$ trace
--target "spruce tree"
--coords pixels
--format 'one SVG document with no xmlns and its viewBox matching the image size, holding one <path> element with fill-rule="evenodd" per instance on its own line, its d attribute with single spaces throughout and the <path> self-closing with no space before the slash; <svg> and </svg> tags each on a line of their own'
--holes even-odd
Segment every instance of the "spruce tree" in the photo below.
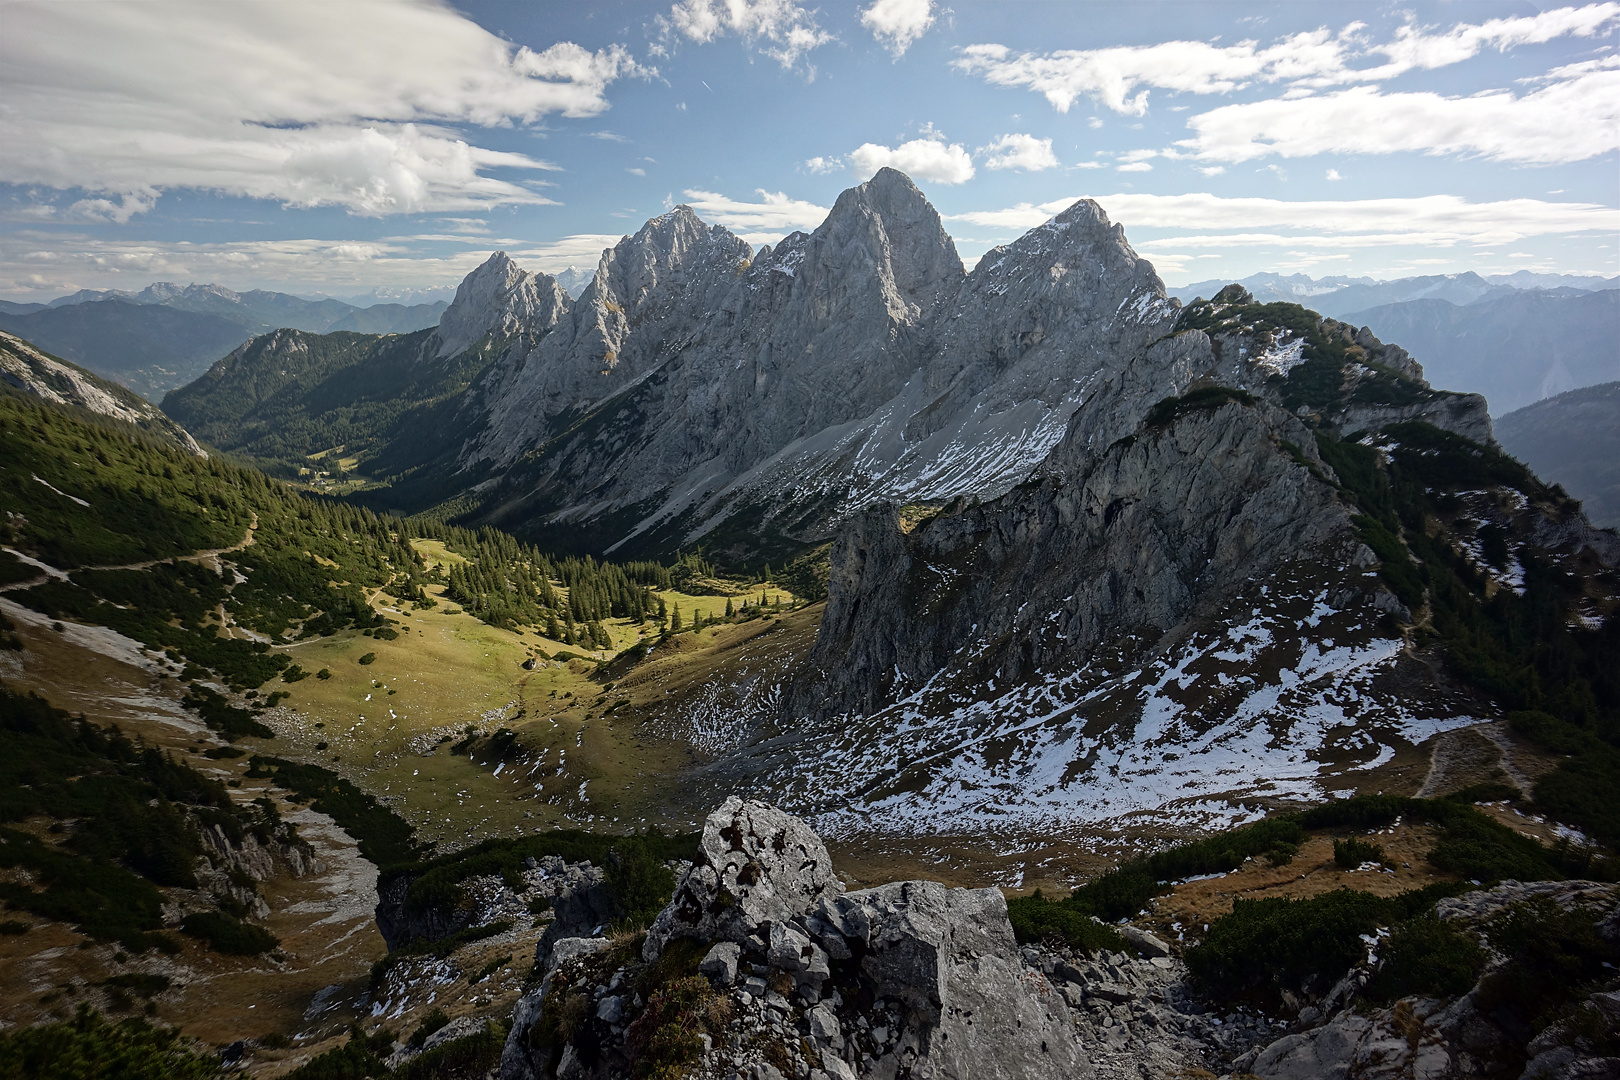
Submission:
<svg viewBox="0 0 1620 1080">
<path fill-rule="evenodd" d="M 671 616 L 670 627 L 672 632 L 680 632 L 682 628 L 682 620 L 678 604 L 674 605 Z"/>
</svg>

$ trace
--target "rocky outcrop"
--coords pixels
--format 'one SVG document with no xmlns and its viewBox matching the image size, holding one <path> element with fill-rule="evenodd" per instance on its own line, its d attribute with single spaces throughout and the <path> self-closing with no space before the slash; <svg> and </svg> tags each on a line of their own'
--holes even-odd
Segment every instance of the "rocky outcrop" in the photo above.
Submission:
<svg viewBox="0 0 1620 1080">
<path fill-rule="evenodd" d="M 604 1078 L 629 1074 L 638 1058 L 654 1053 L 666 995 L 683 994 L 683 1033 L 701 1025 L 701 1044 L 685 1062 L 696 1076 L 840 1078 L 1071 1078 L 1092 1076 L 1069 1005 L 1043 971 L 1029 966 L 1015 942 L 1000 891 L 953 889 L 921 880 L 845 894 L 833 876 L 821 840 L 802 822 L 764 804 L 733 799 L 707 818 L 699 859 L 684 876 L 670 905 L 658 916 L 637 959 L 601 940 L 561 939 L 542 962 L 542 985 L 518 1002 L 502 1061 L 502 1080 L 531 1080 L 540 1076 Z M 665 954 L 684 947 L 708 981 L 707 989 L 674 983 L 681 966 Z"/>
<path fill-rule="evenodd" d="M 420 941 L 437 941 L 466 928 L 527 915 L 533 905 L 543 900 L 550 923 L 540 945 L 538 958 L 542 962 L 556 940 L 569 937 L 590 937 L 600 933 L 616 913 L 603 882 L 603 872 L 589 862 L 569 863 L 556 856 L 527 860 L 516 890 L 498 876 L 477 876 L 461 883 L 462 903 L 445 906 L 411 902 L 410 889 L 422 874 L 399 873 L 379 881 L 376 923 L 390 951 Z"/>
<path fill-rule="evenodd" d="M 648 961 L 655 960 L 669 940 L 684 937 L 760 948 L 769 946 L 769 938 L 759 936 L 811 910 L 818 902 L 843 890 L 834 876 L 830 857 L 820 839 L 801 821 L 766 804 L 733 796 L 707 818 L 696 862 L 677 887 L 673 899 L 650 928 L 643 954 Z"/>
<path fill-rule="evenodd" d="M 0 380 L 10 389 L 59 405 L 78 407 L 100 415 L 131 424 L 176 446 L 185 452 L 198 457 L 207 456 L 192 436 L 154 405 L 123 387 L 73 364 L 43 352 L 28 342 L 11 334 L 0 332 Z"/>
</svg>

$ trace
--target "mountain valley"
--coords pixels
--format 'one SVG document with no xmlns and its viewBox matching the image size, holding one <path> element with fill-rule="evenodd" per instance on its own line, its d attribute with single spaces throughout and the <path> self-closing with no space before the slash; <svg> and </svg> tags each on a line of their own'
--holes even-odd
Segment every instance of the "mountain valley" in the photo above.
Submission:
<svg viewBox="0 0 1620 1080">
<path fill-rule="evenodd" d="M 1027 1076 L 1256 1073 L 1277 1078 L 1344 1032 L 1400 1031 L 1416 1000 L 1468 1001 L 1510 913 L 1555 894 L 1592 959 L 1560 994 L 1503 1008 L 1558 1008 L 1546 1048 L 1506 1024 L 1487 1056 L 1503 1076 L 1553 1047 L 1601 1058 L 1580 1019 L 1613 997 L 1613 886 L 1620 832 L 1620 541 L 1492 422 L 1486 397 L 1446 389 L 1403 337 L 1228 284 L 1183 304 L 1096 203 L 1084 199 L 965 270 L 939 215 L 907 176 L 888 168 L 841 195 L 822 226 L 759 249 L 679 205 L 625 238 L 572 287 L 497 253 L 466 278 L 436 324 L 403 332 L 282 327 L 251 337 L 155 407 L 35 341 L 0 335 L 0 651 L 6 755 L 27 789 L 1 824 L 5 1029 L 72 1018 L 77 1003 L 174 1026 L 258 1076 L 623 1076 L 691 996 L 670 1076 L 971 1076 L 999 1045 Z M 1427 933 L 1467 958 L 1446 983 L 1376 959 L 1360 935 Z M 1336 948 L 1251 970 L 1279 915 L 1320 920 Z M 94 846 L 120 805 L 149 811 L 168 854 Z M 940 935 L 973 941 L 993 1042 L 940 1004 L 981 992 Z M 1464 1076 L 1457 1016 L 1434 1007 L 1414 1027 Z M 146 906 L 115 927 L 113 879 Z M 137 758 L 180 777 L 148 793 Z M 917 936 L 928 974 L 895 975 Z"/>
</svg>

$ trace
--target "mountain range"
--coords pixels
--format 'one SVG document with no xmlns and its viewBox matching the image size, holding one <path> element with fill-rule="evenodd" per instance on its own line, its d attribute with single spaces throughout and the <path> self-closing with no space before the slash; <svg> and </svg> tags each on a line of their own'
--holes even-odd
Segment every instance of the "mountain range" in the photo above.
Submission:
<svg viewBox="0 0 1620 1080">
<path fill-rule="evenodd" d="M 1418 300 L 1444 300 L 1462 306 L 1489 296 L 1502 296 L 1511 291 L 1535 290 L 1559 293 L 1608 291 L 1620 289 L 1620 276 L 1608 278 L 1591 275 L 1556 275 L 1519 271 L 1512 274 L 1482 276 L 1473 272 L 1383 280 L 1364 277 L 1331 276 L 1317 279 L 1304 274 L 1259 273 L 1236 281 L 1261 302 L 1286 302 L 1307 304 L 1326 315 L 1343 318 L 1352 312 L 1389 304 Z M 1167 289 L 1169 294 L 1187 303 L 1198 297 L 1211 297 L 1229 282 L 1224 279 L 1213 279 Z"/>
<path fill-rule="evenodd" d="M 433 325 L 445 307 L 444 301 L 409 306 L 387 302 L 360 308 L 335 299 L 309 300 L 289 294 L 257 290 L 241 293 L 216 285 L 156 283 L 138 292 L 82 290 L 41 305 L 0 301 L 0 327 L 157 401 L 169 390 L 194 380 L 219 358 L 251 336 L 287 326 L 322 333 L 342 330 L 374 334 L 402 333 Z"/>
<path fill-rule="evenodd" d="M 281 332 L 252 342 L 164 402 L 169 414 L 226 449 L 293 456 L 342 446 L 378 484 L 356 500 L 503 528 L 552 550 L 666 558 L 695 546 L 730 566 L 776 565 L 826 546 L 827 607 L 810 647 L 713 675 L 701 703 L 674 698 L 647 722 L 710 757 L 686 785 L 695 806 L 731 790 L 758 790 L 839 830 L 1106 828 L 1148 814 L 1191 825 L 1233 820 L 1235 806 L 1320 792 L 1326 773 L 1371 769 L 1401 747 L 1477 721 L 1499 707 L 1433 672 L 1400 628 L 1431 617 L 1439 627 L 1425 648 L 1496 632 L 1482 598 L 1563 588 L 1599 626 L 1619 599 L 1620 539 L 1591 526 L 1576 503 L 1500 452 L 1483 396 L 1435 388 L 1405 348 L 1292 303 L 1261 303 L 1238 284 L 1182 307 L 1096 204 L 1085 199 L 965 271 L 933 208 L 905 175 L 885 169 L 841 196 L 821 226 L 760 249 L 676 206 L 607 252 L 578 299 L 498 252 L 465 280 L 437 328 L 391 339 Z M 1536 679 L 1509 647 L 1472 647 L 1468 679 L 1495 686 Z"/>
</svg>

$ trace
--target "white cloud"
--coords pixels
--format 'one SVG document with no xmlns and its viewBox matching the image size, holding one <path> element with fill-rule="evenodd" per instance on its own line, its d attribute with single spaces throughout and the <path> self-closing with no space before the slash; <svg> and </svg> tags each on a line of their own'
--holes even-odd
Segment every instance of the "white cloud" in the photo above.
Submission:
<svg viewBox="0 0 1620 1080">
<path fill-rule="evenodd" d="M 1142 86 L 1203 94 L 1229 92 L 1279 69 L 1317 70 L 1340 49 L 1323 30 L 1299 35 L 1269 49 L 1259 49 L 1253 41 L 1223 48 L 1196 41 L 1173 41 L 1147 46 L 1131 46 L 1094 50 L 1062 50 L 1048 54 L 1016 53 L 1000 44 L 968 45 L 953 63 L 956 68 L 999 86 L 1024 86 L 1045 96 L 1054 107 L 1064 113 L 1082 96 L 1088 96 L 1116 112 L 1140 116 L 1146 112 L 1149 94 Z"/>
<path fill-rule="evenodd" d="M 1567 163 L 1587 159 L 1620 147 L 1620 70 L 1591 71 L 1519 97 L 1504 89 L 1463 97 L 1448 97 L 1429 92 L 1381 93 L 1373 87 L 1358 87 L 1324 95 L 1223 106 L 1190 119 L 1196 137 L 1179 143 L 1205 160 L 1240 162 L 1268 156 L 1301 157 L 1324 153 L 1342 154 L 1411 152 L 1476 155 L 1492 160 L 1529 164 Z"/>
<path fill-rule="evenodd" d="M 824 175 L 842 169 L 844 164 L 841 158 L 835 156 L 833 157 L 818 156 L 807 160 L 804 166 L 811 172 L 818 175 Z"/>
<path fill-rule="evenodd" d="M 986 156 L 985 167 L 995 170 L 1014 168 L 1032 172 L 1056 167 L 1059 163 L 1052 150 L 1052 138 L 1040 139 L 1031 135 L 1014 133 L 1004 135 L 986 146 L 979 148 L 978 153 Z"/>
<path fill-rule="evenodd" d="M 1226 170 L 1224 166 L 1216 165 L 1217 166 L 1200 167 L 1196 170 L 1207 177 L 1211 177 L 1223 174 Z"/>
<path fill-rule="evenodd" d="M 1149 162 L 1144 160 L 1125 163 L 1116 167 L 1116 171 L 1124 173 L 1133 172 L 1148 172 L 1153 170 L 1153 165 Z"/>
<path fill-rule="evenodd" d="M 550 242 L 508 245 L 506 249 L 511 257 L 522 266 L 553 274 L 572 266 L 592 271 L 597 265 L 604 250 L 617 244 L 623 237 L 618 235 L 585 233 L 566 236 Z"/>
<path fill-rule="evenodd" d="M 898 59 L 919 38 L 930 28 L 934 21 L 933 0 L 878 0 L 860 13 L 860 22 L 873 33 L 874 37 Z"/>
<path fill-rule="evenodd" d="M 1329 181 L 1339 181 L 1343 179 L 1342 175 L 1335 169 L 1331 168 L 1326 171 L 1325 179 Z"/>
<path fill-rule="evenodd" d="M 1120 193 L 1095 197 L 1112 219 L 1129 229 L 1188 230 L 1185 234 L 1143 241 L 1140 246 L 1249 247 L 1275 244 L 1340 246 L 1506 244 L 1534 236 L 1620 232 L 1620 210 L 1598 204 L 1519 199 L 1477 203 L 1453 195 L 1355 200 L 1284 200 L 1265 198 L 1225 198 L 1206 193 L 1177 195 Z M 985 227 L 1026 230 L 1071 206 L 1073 198 L 1038 204 L 1026 203 L 1004 209 L 952 215 L 950 219 Z M 1297 235 L 1277 230 L 1301 230 Z"/>
<path fill-rule="evenodd" d="M 665 28 L 703 45 L 732 32 L 786 68 L 792 68 L 806 53 L 834 39 L 819 28 L 813 11 L 807 10 L 791 0 L 681 0 L 672 6 L 667 20 L 659 17 Z"/>
<path fill-rule="evenodd" d="M 732 230 L 751 243 L 772 243 L 794 230 L 813 230 L 827 217 L 828 209 L 806 201 L 792 199 L 782 192 L 757 191 L 762 201 L 753 203 L 736 200 L 718 193 L 689 189 L 684 192 L 686 203 L 705 220 Z"/>
<path fill-rule="evenodd" d="M 449 256 L 432 257 L 412 245 L 395 241 L 364 241 L 304 239 L 218 243 L 198 243 L 99 238 L 60 231 L 42 233 L 8 229 L 0 233 L 0 291 L 13 295 L 58 295 L 81 288 L 141 288 L 155 280 L 214 282 L 237 288 L 277 288 L 301 294 L 316 292 L 347 294 L 387 285 L 452 285 L 487 257 L 488 249 L 458 250 Z"/>
<path fill-rule="evenodd" d="M 646 177 L 646 171 L 644 168 L 636 167 L 627 167 L 626 172 L 637 177 Z"/>
<path fill-rule="evenodd" d="M 960 144 L 948 144 L 940 133 L 930 128 L 925 129 L 924 137 L 906 142 L 893 148 L 872 143 L 863 144 L 849 154 L 849 162 L 854 171 L 863 176 L 869 176 L 885 166 L 900 170 L 914 179 L 947 185 L 964 183 L 976 174 L 969 152 Z"/>
<path fill-rule="evenodd" d="M 144 208 L 164 189 L 184 187 L 273 200 L 294 206 L 338 205 L 363 216 L 551 202 L 525 184 L 488 175 L 492 169 L 540 171 L 556 167 L 523 154 L 495 152 L 471 144 L 452 125 L 509 126 L 556 114 L 583 119 L 607 110 L 605 91 L 616 79 L 654 75 L 618 44 L 595 52 L 565 41 L 540 52 L 511 46 L 450 9 L 430 3 L 289 5 L 285 4 L 121 5 L 83 4 L 9 5 L 0 46 L 0 144 L 0 181 L 92 191 L 78 211 L 118 220 Z"/>
<path fill-rule="evenodd" d="M 1441 33 L 1408 21 L 1386 43 L 1367 43 L 1364 24 L 1351 23 L 1335 34 L 1324 28 L 1289 36 L 1264 47 L 1252 39 L 1223 47 L 1199 41 L 1173 41 L 1143 46 L 1016 53 L 1001 44 L 976 44 L 962 49 L 953 66 L 993 85 L 1026 88 L 1042 94 L 1057 110 L 1065 112 L 1084 95 L 1116 112 L 1141 116 L 1147 109 L 1150 89 L 1201 94 L 1228 93 L 1256 83 L 1285 83 L 1317 88 L 1359 82 L 1381 82 L 1411 70 L 1437 68 L 1467 60 L 1486 48 L 1506 49 L 1567 36 L 1591 37 L 1612 28 L 1620 18 L 1620 3 L 1609 2 L 1543 12 L 1533 16 L 1491 20 L 1479 25 L 1459 24 Z M 1381 56 L 1383 63 L 1355 68 L 1353 61 Z"/>
</svg>

